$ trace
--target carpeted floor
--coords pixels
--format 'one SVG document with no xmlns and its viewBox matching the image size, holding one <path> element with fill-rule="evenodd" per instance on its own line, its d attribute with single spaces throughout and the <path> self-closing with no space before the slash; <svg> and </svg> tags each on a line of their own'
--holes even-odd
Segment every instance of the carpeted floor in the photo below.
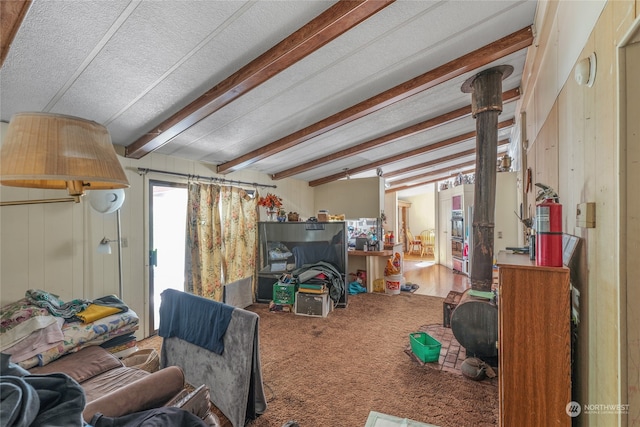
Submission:
<svg viewBox="0 0 640 427">
<path fill-rule="evenodd" d="M 248 425 L 257 427 L 270 426 L 279 427 L 291 420 L 297 420 L 302 427 L 364 427 L 370 410 L 443 427 L 452 426 L 492 426 L 497 424 L 498 409 L 496 381 L 477 382 L 467 379 L 454 369 L 442 370 L 419 363 L 405 352 L 409 343 L 409 334 L 429 325 L 442 324 L 443 299 L 403 292 L 399 295 L 365 294 L 350 296 L 348 308 L 336 308 L 325 318 L 299 316 L 291 313 L 269 312 L 267 304 L 255 304 L 247 308 L 260 315 L 260 345 L 263 379 L 269 406 L 267 412 Z"/>
</svg>

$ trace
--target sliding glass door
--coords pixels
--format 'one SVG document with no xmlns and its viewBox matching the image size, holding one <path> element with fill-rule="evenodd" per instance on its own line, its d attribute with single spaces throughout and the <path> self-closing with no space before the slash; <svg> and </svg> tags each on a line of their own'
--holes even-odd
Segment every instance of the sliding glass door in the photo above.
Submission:
<svg viewBox="0 0 640 427">
<path fill-rule="evenodd" d="M 187 202 L 187 185 L 168 182 L 149 180 L 150 190 L 150 219 L 149 248 L 151 248 L 149 256 L 149 308 L 150 312 L 149 335 L 155 334 L 159 326 L 159 317 L 160 295 L 166 289 L 184 290 L 185 250 Z"/>
</svg>

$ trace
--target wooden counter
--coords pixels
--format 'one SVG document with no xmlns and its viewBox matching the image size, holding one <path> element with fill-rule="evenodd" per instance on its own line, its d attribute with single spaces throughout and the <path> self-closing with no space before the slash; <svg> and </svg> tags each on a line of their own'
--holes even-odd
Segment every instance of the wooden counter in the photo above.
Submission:
<svg viewBox="0 0 640 427">
<path fill-rule="evenodd" d="M 383 256 L 388 257 L 392 256 L 394 252 L 393 250 L 373 251 L 353 250 L 349 250 L 347 255 L 360 256 Z"/>
<path fill-rule="evenodd" d="M 397 252 L 401 254 L 401 262 L 403 262 L 403 243 L 398 243 L 393 245 L 393 249 L 386 249 L 382 251 L 372 251 L 350 250 L 346 253 L 349 257 L 353 257 L 348 261 L 350 271 L 355 273 L 357 269 L 364 269 L 366 272 L 366 284 L 363 283 L 368 292 L 373 292 L 373 283 L 375 279 L 384 279 L 384 270 L 388 260 Z M 364 264 L 362 261 L 364 256 Z"/>
</svg>

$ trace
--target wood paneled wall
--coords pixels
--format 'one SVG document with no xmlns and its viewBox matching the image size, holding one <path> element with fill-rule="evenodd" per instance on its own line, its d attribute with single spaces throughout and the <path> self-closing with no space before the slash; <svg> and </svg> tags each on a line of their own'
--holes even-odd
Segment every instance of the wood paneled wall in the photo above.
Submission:
<svg viewBox="0 0 640 427">
<path fill-rule="evenodd" d="M 637 1 L 608 1 L 598 18 L 593 30 L 585 41 L 577 61 L 595 52 L 597 57 L 597 75 L 593 87 L 579 86 L 571 74 L 563 81 L 558 71 L 560 59 L 568 53 L 563 51 L 565 28 L 570 28 L 569 16 L 575 24 L 584 2 L 560 2 L 565 9 L 547 7 L 553 12 L 544 19 L 553 21 L 541 26 L 548 33 L 539 35 L 541 48 L 553 51 L 552 59 L 543 62 L 525 86 L 533 90 L 525 95 L 523 109 L 526 113 L 529 148 L 526 153 L 528 166 L 533 170 L 534 181 L 551 185 L 558 191 L 563 208 L 563 228 L 565 232 L 581 237 L 582 241 L 572 282 L 580 292 L 580 320 L 574 366 L 574 399 L 583 405 L 629 404 L 629 416 L 623 412 L 582 414 L 577 420 L 578 425 L 592 426 L 629 425 L 640 422 L 640 400 L 638 395 L 627 391 L 640 389 L 638 370 L 627 365 L 627 360 L 639 360 L 640 350 L 637 346 L 626 348 L 629 337 L 638 338 L 638 323 L 627 322 L 628 287 L 640 285 L 625 281 L 620 246 L 624 239 L 621 233 L 621 207 L 626 205 L 626 195 L 620 193 L 620 164 L 624 159 L 620 149 L 617 45 L 632 26 L 637 16 Z M 576 226 L 576 204 L 593 201 L 596 205 L 596 228 L 581 228 Z M 550 88 L 545 86 L 559 84 L 560 89 L 549 110 L 539 104 L 548 97 Z M 529 206 L 535 206 L 535 191 L 527 194 Z M 633 256 L 637 260 L 639 249 L 636 245 Z"/>
<path fill-rule="evenodd" d="M 626 325 L 622 322 L 622 328 L 626 335 L 626 361 L 627 376 L 623 380 L 627 379 L 628 401 L 630 403 L 628 425 L 640 425 L 640 366 L 637 361 L 640 360 L 640 311 L 637 306 L 640 296 L 640 265 L 637 261 L 640 249 L 640 192 L 637 187 L 640 180 L 640 121 L 640 80 L 637 75 L 640 68 L 640 20 L 637 19 L 632 29 L 628 34 L 619 53 L 621 70 L 620 98 L 621 114 L 621 145 L 620 149 L 622 176 L 621 195 L 626 203 L 622 203 L 621 220 L 621 234 L 623 241 L 621 248 L 622 271 L 621 283 L 626 291 Z"/>
<path fill-rule="evenodd" d="M 118 293 L 118 270 L 117 253 L 114 247 L 112 255 L 101 255 L 96 252 L 98 242 L 105 236 L 113 240 L 117 237 L 116 214 L 103 215 L 93 211 L 87 200 L 77 203 L 38 204 L 0 207 L 0 306 L 23 298 L 26 290 L 33 288 L 42 289 L 60 296 L 65 301 L 77 298 L 93 299 L 106 295 Z M 186 182 L 183 178 L 160 174 L 139 175 L 138 168 L 146 168 L 204 176 L 216 176 L 213 167 L 199 163 L 152 153 L 140 160 L 120 158 L 131 186 L 125 190 L 125 202 L 121 210 L 122 237 L 127 239 L 128 246 L 122 249 L 124 300 L 141 317 L 138 338 L 146 337 L 148 330 L 147 318 L 149 309 L 148 278 L 148 179 L 172 182 Z M 314 189 L 305 182 L 289 179 L 273 181 L 265 174 L 241 171 L 222 178 L 278 185 L 276 189 L 260 189 L 261 194 L 272 192 L 283 198 L 285 210 L 298 211 L 304 218 L 315 215 Z M 6 201 L 68 197 L 66 191 L 23 189 L 0 186 L 0 199 Z M 2 124 L 1 131 L 6 130 L 6 124 Z"/>
</svg>

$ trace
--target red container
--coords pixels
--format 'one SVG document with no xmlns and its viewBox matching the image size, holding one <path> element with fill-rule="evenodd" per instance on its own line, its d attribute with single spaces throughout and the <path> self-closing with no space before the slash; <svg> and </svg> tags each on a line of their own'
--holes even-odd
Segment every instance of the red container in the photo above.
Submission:
<svg viewBox="0 0 640 427">
<path fill-rule="evenodd" d="M 556 202 L 552 199 L 547 199 L 536 206 L 536 264 L 541 266 L 562 267 L 563 263 L 562 244 L 563 233 L 562 232 L 562 205 Z"/>
</svg>

